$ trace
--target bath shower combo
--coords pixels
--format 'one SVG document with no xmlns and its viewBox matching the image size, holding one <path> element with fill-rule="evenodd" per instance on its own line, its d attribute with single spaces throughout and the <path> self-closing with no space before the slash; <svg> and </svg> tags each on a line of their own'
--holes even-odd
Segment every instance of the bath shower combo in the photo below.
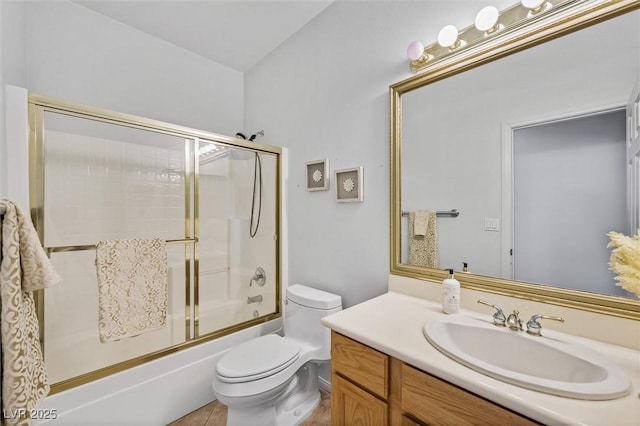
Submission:
<svg viewBox="0 0 640 426">
<path fill-rule="evenodd" d="M 242 134 L 230 137 L 120 113 L 29 95 L 30 150 L 29 167 L 32 218 L 42 244 L 62 278 L 62 283 L 37 294 L 37 301 L 45 358 L 53 393 L 96 380 L 192 346 L 281 317 L 280 298 L 280 228 L 281 148 L 257 143 L 256 138 L 264 134 L 261 130 L 247 138 Z M 102 344 L 98 336 L 98 297 L 95 266 L 96 246 L 100 241 L 132 238 L 157 238 L 167 241 L 168 299 L 165 326 L 157 330 Z M 253 157 L 253 180 L 247 161 L 252 153 Z M 246 188 L 254 188 L 250 205 Z M 263 211 L 263 197 L 272 207 Z M 260 288 L 260 295 L 249 292 Z"/>
</svg>

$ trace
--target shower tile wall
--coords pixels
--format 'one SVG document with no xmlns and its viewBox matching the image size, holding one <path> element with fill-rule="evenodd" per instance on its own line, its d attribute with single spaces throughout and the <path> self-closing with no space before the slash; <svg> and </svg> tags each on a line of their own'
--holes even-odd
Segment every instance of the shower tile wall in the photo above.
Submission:
<svg viewBox="0 0 640 426">
<path fill-rule="evenodd" d="M 231 293 L 229 259 L 229 222 L 228 218 L 232 216 L 233 208 L 231 201 L 233 197 L 233 190 L 229 176 L 229 161 L 225 158 L 200 166 L 199 183 L 199 312 L 199 334 L 205 334 L 236 323 L 235 309 L 228 305 L 233 298 Z"/>
<path fill-rule="evenodd" d="M 175 138 L 176 150 L 47 130 L 46 135 L 45 198 L 45 243 L 46 247 L 92 245 L 101 240 L 121 238 L 147 238 L 184 239 L 184 140 Z M 160 330 L 116 342 L 100 343 L 98 336 L 98 294 L 93 250 L 53 253 L 52 261 L 64 280 L 45 292 L 45 358 L 52 383 L 72 377 L 185 341 L 184 311 L 185 301 L 185 283 L 184 268 L 185 249 L 183 245 L 169 245 L 168 250 L 170 293 L 167 326 Z"/>
<path fill-rule="evenodd" d="M 92 244 L 104 239 L 131 237 L 161 237 L 169 239 L 184 239 L 184 145 L 179 145 L 174 150 L 52 131 L 47 131 L 46 148 L 45 203 L 47 210 L 45 216 L 46 246 L 58 246 Z"/>
</svg>

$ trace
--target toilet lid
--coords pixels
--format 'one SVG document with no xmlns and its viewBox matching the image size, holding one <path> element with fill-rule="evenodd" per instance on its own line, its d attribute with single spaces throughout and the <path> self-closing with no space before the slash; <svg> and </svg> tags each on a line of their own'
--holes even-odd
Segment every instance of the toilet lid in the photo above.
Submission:
<svg viewBox="0 0 640 426">
<path fill-rule="evenodd" d="M 246 382 L 270 376 L 286 368 L 298 359 L 301 347 L 278 335 L 272 334 L 247 341 L 233 348 L 220 359 L 216 367 L 216 373 L 223 382 Z"/>
</svg>

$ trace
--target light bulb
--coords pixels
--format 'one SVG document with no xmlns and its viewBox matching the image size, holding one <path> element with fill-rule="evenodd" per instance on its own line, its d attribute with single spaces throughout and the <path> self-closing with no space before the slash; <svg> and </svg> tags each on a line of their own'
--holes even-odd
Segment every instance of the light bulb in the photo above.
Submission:
<svg viewBox="0 0 640 426">
<path fill-rule="evenodd" d="M 545 2 L 547 0 L 521 0 L 522 7 L 523 6 L 531 10 L 535 10 L 540 8 Z"/>
<path fill-rule="evenodd" d="M 413 41 L 415 42 L 410 43 L 407 49 L 407 55 L 410 60 L 413 61 L 420 59 L 423 56 L 424 52 L 424 45 L 417 41 Z"/>
<path fill-rule="evenodd" d="M 453 25 L 447 25 L 441 29 L 438 35 L 437 39 L 440 46 L 445 47 L 450 47 L 455 45 L 457 41 L 458 37 L 458 29 Z"/>
<path fill-rule="evenodd" d="M 480 10 L 477 15 L 475 19 L 475 27 L 480 31 L 484 32 L 489 31 L 495 27 L 499 16 L 499 12 L 497 8 L 493 6 L 487 6 Z"/>
</svg>

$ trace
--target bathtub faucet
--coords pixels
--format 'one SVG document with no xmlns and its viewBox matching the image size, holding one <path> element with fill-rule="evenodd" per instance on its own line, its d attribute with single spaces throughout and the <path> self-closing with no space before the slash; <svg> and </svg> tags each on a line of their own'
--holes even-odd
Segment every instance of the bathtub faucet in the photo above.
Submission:
<svg viewBox="0 0 640 426">
<path fill-rule="evenodd" d="M 255 303 L 264 301 L 262 295 L 258 295 L 256 296 L 251 296 L 247 298 L 247 304 Z"/>
</svg>

